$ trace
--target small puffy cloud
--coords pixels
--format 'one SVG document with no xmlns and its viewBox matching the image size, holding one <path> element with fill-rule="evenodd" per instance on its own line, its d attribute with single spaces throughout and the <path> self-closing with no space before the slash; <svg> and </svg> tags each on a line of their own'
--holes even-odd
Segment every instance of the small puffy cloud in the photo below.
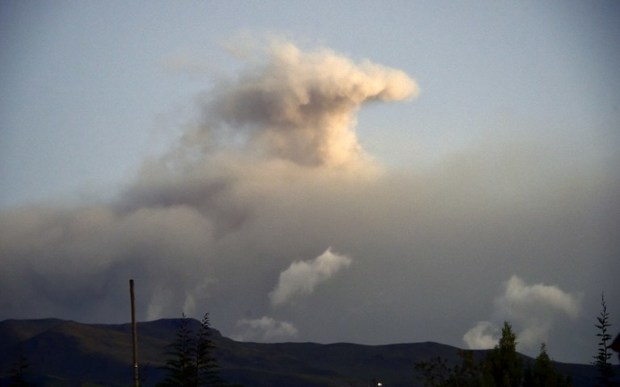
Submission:
<svg viewBox="0 0 620 387">
<path fill-rule="evenodd" d="M 547 341 L 549 333 L 557 316 L 577 317 L 581 309 L 580 296 L 568 293 L 556 286 L 541 284 L 527 285 L 519 276 L 513 275 L 505 284 L 504 292 L 494 300 L 496 321 L 480 321 L 462 337 L 464 341 L 470 349 L 485 349 L 492 348 L 498 342 L 499 320 L 509 321 L 520 330 L 517 335 L 517 341 L 522 346 L 530 348 Z"/>
<path fill-rule="evenodd" d="M 469 349 L 485 349 L 492 348 L 498 341 L 498 330 L 495 325 L 487 321 L 480 321 L 462 337 Z"/>
<path fill-rule="evenodd" d="M 352 261 L 348 256 L 333 253 L 329 247 L 324 253 L 312 260 L 306 261 L 298 261 L 293 263 L 284 271 L 280 274 L 278 283 L 276 287 L 269 295 L 272 305 L 277 306 L 285 303 L 295 296 L 311 294 L 319 283 L 326 281 L 342 269 L 348 267 Z"/>
<path fill-rule="evenodd" d="M 296 336 L 298 332 L 296 327 L 291 323 L 284 321 L 278 321 L 271 317 L 265 316 L 257 319 L 242 319 L 237 322 L 237 328 L 241 330 L 241 332 L 233 336 L 234 339 L 240 341 L 257 341 L 262 342 L 279 341 L 289 339 Z"/>
</svg>

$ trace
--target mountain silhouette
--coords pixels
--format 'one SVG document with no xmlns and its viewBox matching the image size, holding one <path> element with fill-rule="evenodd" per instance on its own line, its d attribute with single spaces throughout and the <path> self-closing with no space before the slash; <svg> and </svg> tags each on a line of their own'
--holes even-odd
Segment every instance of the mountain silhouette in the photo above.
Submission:
<svg viewBox="0 0 620 387">
<path fill-rule="evenodd" d="M 433 342 L 384 345 L 363 345 L 344 343 L 326 344 L 304 343 L 255 343 L 234 341 L 213 330 L 212 340 L 216 347 L 215 353 L 223 379 L 230 383 L 251 387 L 256 386 L 364 386 L 381 384 L 389 387 L 422 386 L 414 368 L 416 362 L 442 356 L 450 364 L 460 363 L 458 348 Z M 131 386 L 133 382 L 131 324 L 88 324 L 58 319 L 38 319 L 34 320 L 7 320 L 0 322 L 0 386 L 8 385 L 12 368 L 22 359 L 27 365 L 24 374 L 26 380 L 36 385 L 49 386 Z M 166 348 L 175 337 L 181 319 L 162 319 L 138 324 L 138 343 L 141 386 L 152 386 L 163 380 L 166 372 L 161 368 L 166 362 Z M 591 365 L 556 363 L 558 370 L 573 377 L 574 386 L 589 386 L 594 384 L 597 370 Z M 200 324 L 197 320 L 189 319 L 190 329 L 197 330 Z M 475 356 L 482 358 L 485 351 L 476 351 Z"/>
</svg>

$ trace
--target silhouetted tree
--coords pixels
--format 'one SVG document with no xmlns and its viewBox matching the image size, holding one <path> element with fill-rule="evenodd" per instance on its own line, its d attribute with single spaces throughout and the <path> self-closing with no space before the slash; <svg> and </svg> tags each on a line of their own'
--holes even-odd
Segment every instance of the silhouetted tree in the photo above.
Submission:
<svg viewBox="0 0 620 387">
<path fill-rule="evenodd" d="M 598 386 L 611 386 L 614 373 L 610 360 L 612 355 L 610 348 L 612 337 L 608 332 L 608 328 L 612 326 L 609 321 L 609 315 L 603 293 L 601 296 L 601 312 L 597 319 L 598 323 L 594 325 L 598 330 L 597 337 L 599 338 L 597 355 L 593 356 L 595 360 L 592 364 L 595 365 L 599 372 L 598 379 Z"/>
<path fill-rule="evenodd" d="M 572 386 L 570 378 L 556 371 L 554 364 L 548 355 L 544 343 L 541 347 L 541 351 L 533 364 L 524 370 L 522 357 L 516 352 L 516 337 L 509 322 L 505 322 L 502 331 L 502 335 L 498 343 L 486 356 L 482 361 L 477 362 L 472 351 L 459 351 L 459 355 L 462 359 L 461 364 L 451 367 L 446 360 L 440 357 L 415 363 L 415 368 L 419 375 L 419 379 L 423 381 L 425 387 L 563 387 L 568 387 Z"/>
<path fill-rule="evenodd" d="M 423 381 L 425 387 L 477 387 L 481 386 L 481 370 L 480 366 L 475 360 L 471 351 L 459 351 L 458 353 L 462 361 L 461 365 L 450 367 L 446 359 L 439 357 L 434 358 L 429 361 L 421 361 L 415 363 L 415 369 L 422 374 L 418 377 Z"/>
<path fill-rule="evenodd" d="M 168 359 L 164 368 L 167 370 L 168 376 L 161 385 L 164 386 L 191 386 L 196 385 L 195 374 L 196 376 L 196 368 L 193 361 L 195 354 L 195 349 L 192 337 L 192 333 L 189 327 L 189 319 L 183 314 L 180 320 L 175 340 L 169 347 L 169 350 L 167 351 Z"/>
<path fill-rule="evenodd" d="M 418 377 L 423 381 L 425 387 L 440 387 L 445 386 L 446 383 L 453 371 L 447 364 L 447 360 L 441 357 L 437 357 L 427 361 L 419 361 L 414 364 L 415 370 L 422 374 Z"/>
<path fill-rule="evenodd" d="M 472 351 L 464 351 L 462 350 L 458 352 L 462 360 L 461 365 L 455 367 L 451 386 L 472 387 L 477 387 L 482 385 L 482 368 L 474 358 L 474 355 Z"/>
<path fill-rule="evenodd" d="M 206 313 L 197 332 L 193 332 L 189 325 L 190 320 L 183 314 L 176 336 L 175 341 L 171 344 L 168 353 L 168 359 L 164 368 L 167 370 L 168 376 L 160 386 L 184 386 L 188 387 L 217 386 L 223 385 L 218 375 L 218 367 L 217 362 L 213 354 L 214 345 L 211 339 L 211 330 L 208 313 Z"/>
<path fill-rule="evenodd" d="M 198 386 L 210 386 L 221 385 L 222 383 L 219 377 L 219 367 L 213 352 L 215 348 L 212 339 L 212 332 L 209 319 L 209 314 L 205 313 L 201 322 L 200 328 L 198 332 L 196 346 L 196 362 Z"/>
<path fill-rule="evenodd" d="M 523 384 L 524 387 L 570 387 L 572 384 L 569 377 L 563 375 L 557 371 L 551 359 L 547 353 L 544 342 L 541 346 L 540 352 L 531 366 L 528 366 L 524 373 Z"/>
<path fill-rule="evenodd" d="M 522 359 L 516 351 L 516 337 L 512 330 L 511 325 L 505 321 L 502 331 L 502 335 L 499 342 L 491 352 L 489 352 L 484 362 L 484 373 L 483 384 L 498 387 L 518 387 L 521 383 L 523 372 L 523 368 Z"/>
</svg>

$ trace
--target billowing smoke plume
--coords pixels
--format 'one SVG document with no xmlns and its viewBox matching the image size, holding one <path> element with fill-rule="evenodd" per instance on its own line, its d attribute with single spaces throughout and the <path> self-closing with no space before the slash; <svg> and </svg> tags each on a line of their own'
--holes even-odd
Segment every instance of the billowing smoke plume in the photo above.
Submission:
<svg viewBox="0 0 620 387">
<path fill-rule="evenodd" d="M 277 306 L 285 303 L 296 296 L 307 295 L 311 294 L 319 283 L 326 281 L 342 269 L 350 265 L 352 261 L 348 256 L 333 253 L 329 247 L 323 254 L 310 261 L 297 261 L 293 263 L 284 271 L 280 274 L 278 283 L 276 287 L 269 295 L 273 306 Z"/>
<path fill-rule="evenodd" d="M 288 217 L 276 212 L 315 190 L 355 180 L 376 167 L 359 145 L 355 131 L 355 114 L 363 103 L 375 100 L 387 101 L 407 98 L 417 94 L 417 85 L 404 72 L 364 61 L 358 64 L 327 49 L 304 52 L 289 42 L 272 43 L 256 61 L 250 61 L 235 79 L 223 80 L 200 98 L 198 119 L 186 127 L 177 146 L 161 158 L 146 161 L 138 178 L 111 203 L 68 208 L 24 207 L 0 214 L 0 256 L 4 268 L 0 274 L 0 309 L 6 317 L 29 316 L 19 300 L 32 298 L 32 308 L 40 315 L 60 316 L 77 313 L 96 321 L 110 320 L 110 313 L 124 299 L 123 282 L 134 276 L 144 293 L 140 305 L 146 319 L 204 312 L 206 299 L 231 288 L 226 279 L 238 268 L 251 263 L 253 246 L 277 238 L 277 231 Z M 316 284 L 348 264 L 348 259 L 328 251 L 310 269 L 311 281 L 295 286 L 296 277 L 289 272 L 283 274 L 283 282 L 274 295 L 274 302 L 280 303 L 301 292 L 310 292 Z M 299 256 L 296 246 L 273 255 L 276 268 L 290 263 L 285 256 Z M 268 254 L 267 248 L 257 254 Z M 270 214 L 261 213 L 271 207 Z M 262 224 L 254 224 L 262 216 Z"/>
<path fill-rule="evenodd" d="M 402 72 L 363 61 L 358 63 L 326 49 L 303 51 L 288 43 L 277 43 L 246 63 L 237 77 L 217 83 L 197 99 L 199 112 L 180 133 L 178 142 L 165 156 L 146 161 L 137 178 L 110 202 L 60 207 L 45 205 L 17 208 L 0 213 L 0 318 L 57 317 L 96 322 L 128 322 L 127 280 L 135 278 L 138 319 L 180 316 L 183 311 L 194 318 L 210 311 L 214 325 L 225 334 L 251 340 L 351 341 L 372 344 L 419 340 L 461 343 L 463 327 L 489 314 L 479 301 L 498 288 L 497 280 L 522 272 L 523 278 L 551 278 L 565 286 L 596 297 L 584 314 L 595 315 L 602 284 L 610 299 L 618 298 L 615 274 L 620 271 L 618 256 L 618 178 L 608 165 L 582 163 L 560 151 L 567 148 L 563 136 L 531 136 L 516 126 L 509 129 L 515 136 L 503 137 L 509 123 L 502 121 L 480 142 L 441 155 L 422 166 L 413 164 L 398 170 L 383 169 L 360 146 L 355 129 L 355 113 L 367 102 L 397 100 L 415 96 L 418 86 Z M 579 312 L 577 297 L 551 285 L 528 285 L 514 276 L 496 301 L 496 313 L 466 336 L 471 347 L 487 347 L 498 338 L 494 329 L 507 319 L 512 322 L 523 345 L 558 333 L 558 328 L 572 328 L 570 317 Z M 588 346 L 566 333 L 564 354 L 587 353 Z M 578 320 L 580 334 L 590 336 L 591 322 Z M 321 255 L 325 246 L 334 246 L 346 256 L 329 251 Z M 294 259 L 321 256 L 314 260 L 294 263 Z M 421 123 L 411 122 L 412 133 Z"/>
<path fill-rule="evenodd" d="M 514 275 L 506 282 L 504 294 L 495 299 L 495 310 L 496 320 L 502 319 L 511 322 L 518 331 L 517 338 L 519 344 L 526 348 L 531 348 L 546 342 L 551 328 L 556 317 L 566 316 L 575 319 L 580 311 L 580 297 L 565 292 L 556 286 L 540 284 L 528 285 L 520 278 Z M 497 344 L 499 331 L 497 323 L 489 321 L 480 321 L 464 335 L 463 339 L 470 349 L 488 349 Z"/>
<path fill-rule="evenodd" d="M 364 162 L 367 157 L 360 146 L 355 131 L 355 114 L 362 104 L 374 100 L 390 101 L 403 99 L 417 95 L 419 87 L 404 72 L 374 64 L 368 61 L 357 64 L 347 58 L 325 49 L 305 53 L 289 42 L 270 45 L 268 58 L 240 75 L 237 79 L 220 84 L 207 97 L 206 122 L 187 139 L 192 142 L 205 137 L 210 141 L 217 139 L 219 147 L 232 146 L 244 148 L 245 152 L 256 152 L 306 166 L 350 167 Z"/>
</svg>

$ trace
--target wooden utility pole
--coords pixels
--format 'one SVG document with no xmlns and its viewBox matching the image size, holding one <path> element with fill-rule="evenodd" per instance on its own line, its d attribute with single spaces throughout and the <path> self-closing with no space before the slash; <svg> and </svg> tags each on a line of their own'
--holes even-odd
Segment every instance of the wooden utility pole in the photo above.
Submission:
<svg viewBox="0 0 620 387">
<path fill-rule="evenodd" d="M 134 283 L 133 278 L 129 280 L 130 289 L 131 311 L 132 333 L 132 342 L 133 364 L 133 371 L 134 387 L 139 387 L 138 357 L 137 344 L 137 325 L 135 317 L 135 306 L 134 287 Z"/>
</svg>

